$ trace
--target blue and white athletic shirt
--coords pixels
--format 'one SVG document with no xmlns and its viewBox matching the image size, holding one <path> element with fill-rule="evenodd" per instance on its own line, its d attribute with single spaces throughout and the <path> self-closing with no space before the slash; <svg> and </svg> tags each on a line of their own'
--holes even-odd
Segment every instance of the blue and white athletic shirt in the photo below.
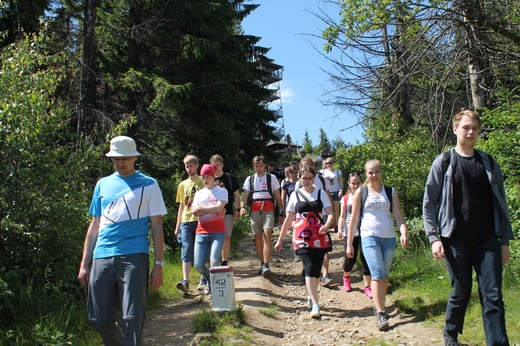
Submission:
<svg viewBox="0 0 520 346">
<path fill-rule="evenodd" d="M 132 176 L 122 177 L 116 173 L 99 180 L 95 188 L 89 212 L 90 216 L 100 216 L 100 227 L 93 258 L 102 258 L 139 253 L 149 253 L 149 240 L 148 240 L 150 216 L 165 215 L 167 212 L 157 180 L 137 171 Z"/>
</svg>

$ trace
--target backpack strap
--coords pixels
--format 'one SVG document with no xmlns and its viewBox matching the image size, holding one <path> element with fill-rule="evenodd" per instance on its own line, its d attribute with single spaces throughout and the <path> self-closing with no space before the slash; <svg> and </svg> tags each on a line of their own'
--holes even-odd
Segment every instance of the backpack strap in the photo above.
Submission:
<svg viewBox="0 0 520 346">
<path fill-rule="evenodd" d="M 392 213 L 393 209 L 392 210 L 393 194 L 393 188 L 391 186 L 383 185 L 385 192 L 389 200 L 390 206 L 390 213 Z"/>
<path fill-rule="evenodd" d="M 443 153 L 442 168 L 442 176 L 444 176 L 445 175 L 449 165 L 450 165 L 452 151 L 450 150 Z"/>
<path fill-rule="evenodd" d="M 366 202 L 368 195 L 368 188 L 366 184 L 360 187 L 361 189 L 361 198 L 360 215 L 360 221 L 362 216 L 362 215 L 365 202 Z"/>
<path fill-rule="evenodd" d="M 349 196 L 350 193 L 347 192 L 343 197 L 343 201 L 344 205 L 347 205 Z"/>
<path fill-rule="evenodd" d="M 270 200 L 274 202 L 274 197 L 272 189 L 272 177 L 270 173 L 264 173 L 266 174 L 267 182 L 267 191 L 270 195 L 271 196 Z M 254 190 L 254 180 L 255 174 L 254 174 L 249 177 L 250 181 L 250 191 L 251 201 L 253 201 L 253 197 L 252 196 L 254 192 L 261 192 L 264 190 Z"/>
<path fill-rule="evenodd" d="M 324 177 L 323 177 L 322 173 L 318 173 L 318 175 L 317 175 L 321 182 L 323 187 L 323 190 L 326 190 L 326 186 Z"/>
</svg>

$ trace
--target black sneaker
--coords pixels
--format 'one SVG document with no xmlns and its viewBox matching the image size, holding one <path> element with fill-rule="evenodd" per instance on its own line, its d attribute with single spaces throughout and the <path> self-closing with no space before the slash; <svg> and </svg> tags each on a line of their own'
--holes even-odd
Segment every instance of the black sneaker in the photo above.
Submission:
<svg viewBox="0 0 520 346">
<path fill-rule="evenodd" d="M 221 264 L 219 265 L 224 266 L 228 266 L 228 261 L 221 261 Z"/>
<path fill-rule="evenodd" d="M 443 338 L 445 346 L 459 346 L 458 340 L 458 333 L 456 332 L 449 332 L 445 330 L 443 330 Z"/>
<path fill-rule="evenodd" d="M 178 290 L 183 292 L 186 293 L 189 291 L 189 284 L 187 280 L 182 280 L 176 284 L 176 287 Z"/>
<path fill-rule="evenodd" d="M 390 329 L 389 325 L 388 320 L 386 316 L 385 312 L 379 312 L 377 318 L 377 326 L 378 330 L 382 331 L 386 331 Z"/>
<path fill-rule="evenodd" d="M 379 313 L 375 307 L 373 308 L 374 314 L 375 315 L 373 316 L 378 317 Z M 391 318 L 390 317 L 389 315 L 386 311 L 382 312 L 384 313 L 385 317 L 387 320 Z"/>
</svg>

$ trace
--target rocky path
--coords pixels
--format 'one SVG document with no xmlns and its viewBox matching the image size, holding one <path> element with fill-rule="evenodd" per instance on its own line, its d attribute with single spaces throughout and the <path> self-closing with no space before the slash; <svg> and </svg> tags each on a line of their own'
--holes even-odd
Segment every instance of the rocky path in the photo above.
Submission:
<svg viewBox="0 0 520 346">
<path fill-rule="evenodd" d="M 331 256 L 330 271 L 335 283 L 328 288 L 321 288 L 319 295 L 322 317 L 316 320 L 309 317 L 309 310 L 305 286 L 300 282 L 301 264 L 293 261 L 294 255 L 287 237 L 282 254 L 274 254 L 271 263 L 271 273 L 267 278 L 257 275 L 259 265 L 254 250 L 254 244 L 248 240 L 243 240 L 241 251 L 244 257 L 229 264 L 234 267 L 236 301 L 244 307 L 248 323 L 253 330 L 252 340 L 254 345 L 410 345 L 443 345 L 440 329 L 426 326 L 412 316 L 400 313 L 392 304 L 394 297 L 389 294 L 387 311 L 390 316 L 390 330 L 386 332 L 377 331 L 372 301 L 363 294 L 363 283 L 358 271 L 354 269 L 352 276 L 353 291 L 346 293 L 341 286 L 342 268 L 342 245 L 337 239 Z M 209 307 L 209 298 L 195 295 L 180 302 L 166 304 L 149 314 L 145 330 L 145 345 L 189 345 L 194 337 L 192 323 L 193 316 L 202 309 Z M 274 319 L 263 314 L 258 310 L 268 306 L 275 303 L 280 308 Z M 229 340 L 230 344 L 242 344 L 244 340 Z"/>
</svg>

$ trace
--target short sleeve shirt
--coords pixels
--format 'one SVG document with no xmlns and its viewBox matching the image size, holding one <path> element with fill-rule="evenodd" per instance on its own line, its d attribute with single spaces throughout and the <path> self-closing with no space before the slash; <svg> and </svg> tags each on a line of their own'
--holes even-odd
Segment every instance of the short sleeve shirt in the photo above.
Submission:
<svg viewBox="0 0 520 346">
<path fill-rule="evenodd" d="M 201 177 L 199 175 L 195 180 L 187 179 L 181 182 L 177 187 L 176 202 L 184 204 L 183 215 L 182 213 L 181 222 L 192 222 L 197 221 L 197 217 L 191 213 L 191 206 L 196 192 L 203 189 L 205 186 Z"/>
<path fill-rule="evenodd" d="M 115 173 L 99 180 L 94 191 L 89 212 L 90 216 L 100 217 L 100 225 L 97 242 L 94 249 L 93 258 L 104 258 L 139 253 L 149 253 L 149 240 L 148 240 L 150 217 L 167 214 L 167 210 L 158 184 L 156 180 L 138 171 L 134 174 L 125 178 Z"/>
</svg>

